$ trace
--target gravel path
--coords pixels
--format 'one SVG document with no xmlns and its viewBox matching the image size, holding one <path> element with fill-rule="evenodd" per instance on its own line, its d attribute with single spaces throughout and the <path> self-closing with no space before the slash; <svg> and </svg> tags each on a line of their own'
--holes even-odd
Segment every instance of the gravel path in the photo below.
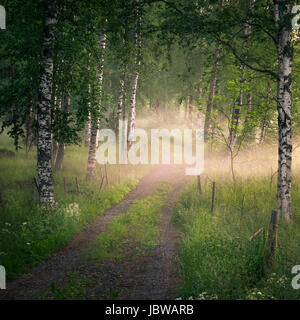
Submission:
<svg viewBox="0 0 300 320">
<path fill-rule="evenodd" d="M 165 166 L 161 165 L 141 179 L 137 187 L 128 194 L 123 200 L 106 211 L 93 222 L 65 247 L 44 263 L 31 269 L 28 273 L 13 281 L 7 283 L 7 290 L 0 292 L 0 299 L 46 299 L 51 297 L 46 295 L 52 283 L 61 283 L 66 280 L 67 274 L 75 272 L 80 278 L 89 280 L 86 287 L 87 293 L 87 298 L 100 299 L 173 299 L 177 297 L 178 280 L 176 276 L 174 259 L 178 237 L 177 231 L 170 221 L 173 211 L 173 205 L 181 188 L 188 179 L 184 174 L 184 168 L 176 166 Z M 155 187 L 164 182 L 170 184 L 173 188 L 168 194 L 162 210 L 160 244 L 151 250 L 147 256 L 138 256 L 134 247 L 129 244 L 122 248 L 126 256 L 118 262 L 111 260 L 100 263 L 86 259 L 88 247 L 97 235 L 105 231 L 109 223 L 117 216 L 127 211 L 134 202 L 153 193 Z"/>
</svg>

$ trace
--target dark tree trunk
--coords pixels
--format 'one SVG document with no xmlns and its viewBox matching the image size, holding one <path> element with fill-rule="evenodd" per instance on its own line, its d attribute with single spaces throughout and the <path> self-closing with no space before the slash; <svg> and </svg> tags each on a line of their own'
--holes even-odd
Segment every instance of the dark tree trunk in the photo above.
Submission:
<svg viewBox="0 0 300 320">
<path fill-rule="evenodd" d="M 240 114 L 240 109 L 243 101 L 242 100 L 243 92 L 242 94 L 242 89 L 240 89 L 240 93 L 238 98 L 234 104 L 232 111 L 232 116 L 229 133 L 228 144 L 229 152 L 231 152 L 232 153 L 235 147 L 236 142 L 237 138 L 237 133 L 239 124 Z"/>
<path fill-rule="evenodd" d="M 267 115 L 269 110 L 270 110 L 270 105 L 269 107 L 270 102 L 271 88 L 271 83 L 269 80 L 267 90 L 266 104 L 266 108 L 264 111 L 263 119 L 262 121 L 260 134 L 259 139 L 259 144 L 262 145 L 265 139 L 267 125 L 268 123 Z"/>
<path fill-rule="evenodd" d="M 204 133 L 205 141 L 208 141 L 209 134 L 211 123 L 211 115 L 214 103 L 215 93 L 216 92 L 217 74 L 219 62 L 220 52 L 220 45 L 218 42 L 215 47 L 215 62 L 212 71 L 211 79 L 210 84 L 210 88 L 208 100 L 206 109 L 205 118 L 204 129 Z"/>
<path fill-rule="evenodd" d="M 26 148 L 26 152 L 30 152 L 31 151 L 34 144 L 35 137 L 34 124 L 34 115 L 32 109 L 32 107 L 30 107 L 28 116 L 26 120 L 25 126 L 26 130 L 26 136 L 25 140 Z"/>
<path fill-rule="evenodd" d="M 156 99 L 155 108 L 157 116 L 160 116 L 160 99 L 158 98 Z"/>
</svg>

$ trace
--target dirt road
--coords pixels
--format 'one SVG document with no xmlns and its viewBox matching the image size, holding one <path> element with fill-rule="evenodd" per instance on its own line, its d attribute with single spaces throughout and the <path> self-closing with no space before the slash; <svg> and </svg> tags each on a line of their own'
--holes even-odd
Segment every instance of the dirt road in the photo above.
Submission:
<svg viewBox="0 0 300 320">
<path fill-rule="evenodd" d="M 156 168 L 142 179 L 135 189 L 130 192 L 122 201 L 109 209 L 94 221 L 63 249 L 58 252 L 50 259 L 44 263 L 31 269 L 28 273 L 13 281 L 7 283 L 7 290 L 0 292 L 0 299 L 52 299 L 50 288 L 53 283 L 59 284 L 67 281 L 70 274 L 76 273 L 76 277 L 80 279 L 88 279 L 85 286 L 83 299 L 175 299 L 178 295 L 177 289 L 179 284 L 176 274 L 176 264 L 174 260 L 178 241 L 178 234 L 171 222 L 173 207 L 178 193 L 188 178 L 184 173 L 184 167 L 162 165 Z M 119 215 L 126 212 L 134 202 L 152 194 L 156 186 L 162 183 L 167 183 L 172 187 L 163 206 L 160 225 L 160 244 L 152 249 L 146 256 L 140 256 L 136 254 L 135 248 L 128 245 L 122 248 L 126 255 L 118 262 L 111 260 L 100 263 L 86 259 L 88 247 L 98 234 L 105 232 L 110 222 Z"/>
</svg>

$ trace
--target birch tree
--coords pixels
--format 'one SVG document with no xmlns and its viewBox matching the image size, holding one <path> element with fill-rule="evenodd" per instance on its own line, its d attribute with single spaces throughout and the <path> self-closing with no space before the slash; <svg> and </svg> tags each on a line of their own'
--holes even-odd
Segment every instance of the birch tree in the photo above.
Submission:
<svg viewBox="0 0 300 320">
<path fill-rule="evenodd" d="M 88 83 L 88 88 L 87 92 L 88 100 L 88 118 L 85 125 L 84 136 L 84 143 L 85 147 L 89 147 L 90 143 L 91 135 L 91 114 L 90 110 L 91 106 L 90 98 L 91 92 L 91 85 L 92 84 Z M 87 70 L 88 74 L 90 71 L 90 64 L 91 58 L 89 53 L 88 65 Z M 87 78 L 90 79 L 90 77 Z"/>
<path fill-rule="evenodd" d="M 39 92 L 37 102 L 37 122 L 38 128 L 37 151 L 37 177 L 39 188 L 40 201 L 42 206 L 48 206 L 53 207 L 55 203 L 51 158 L 51 98 L 53 74 L 53 58 L 54 34 L 54 27 L 57 22 L 56 15 L 56 8 L 55 3 L 51 1 L 46 1 L 46 10 L 43 34 L 43 46 L 40 67 L 40 79 Z"/>
<path fill-rule="evenodd" d="M 125 87 L 125 72 L 122 73 L 122 77 L 120 80 L 120 91 L 118 103 L 117 114 L 117 132 L 118 134 L 119 126 L 119 121 L 122 120 L 123 120 L 123 111 L 124 105 Z"/>
<path fill-rule="evenodd" d="M 102 94 L 103 78 L 104 58 L 104 54 L 106 47 L 106 35 L 103 30 L 99 42 L 99 47 L 101 55 L 97 70 L 98 88 L 98 102 L 92 108 L 91 117 L 91 132 L 88 159 L 86 177 L 88 181 L 96 176 L 96 153 L 98 145 L 98 130 L 100 126 L 101 99 Z"/>
<path fill-rule="evenodd" d="M 135 1 L 136 5 L 135 8 L 136 20 L 135 45 L 135 51 L 136 49 L 134 64 L 134 70 L 132 87 L 131 91 L 130 106 L 129 127 L 128 136 L 128 142 L 129 147 L 132 143 L 134 138 L 135 123 L 136 117 L 136 96 L 139 76 L 141 61 L 141 48 L 142 44 L 141 35 L 142 10 L 141 2 L 140 0 Z"/>
<path fill-rule="evenodd" d="M 65 149 L 65 143 L 62 139 L 61 141 L 59 141 L 56 159 L 55 162 L 55 170 L 59 170 L 62 169 L 62 165 L 64 157 Z M 70 105 L 70 98 L 69 96 L 65 96 L 62 100 L 62 120 L 66 123 L 67 123 L 68 113 Z"/>
<path fill-rule="evenodd" d="M 293 49 L 291 41 L 291 0 L 274 0 L 274 12 L 276 33 L 277 45 L 278 69 L 277 90 L 278 127 L 278 182 L 277 186 L 279 210 L 287 222 L 292 222 L 293 220 L 291 208 L 291 165 L 292 157 L 291 124 L 291 112 L 292 98 L 291 94 L 292 78 L 292 67 Z"/>
<path fill-rule="evenodd" d="M 84 136 L 84 143 L 85 147 L 89 147 L 91 135 L 91 115 L 89 111 L 88 112 L 88 118 L 85 125 Z M 90 101 L 88 104 L 90 105 Z"/>
</svg>

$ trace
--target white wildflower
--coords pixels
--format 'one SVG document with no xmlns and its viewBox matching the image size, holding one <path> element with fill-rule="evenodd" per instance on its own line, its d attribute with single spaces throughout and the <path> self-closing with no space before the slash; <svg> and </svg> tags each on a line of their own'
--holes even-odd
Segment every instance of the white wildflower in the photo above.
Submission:
<svg viewBox="0 0 300 320">
<path fill-rule="evenodd" d="M 74 217 L 72 216 L 78 217 L 80 214 L 80 209 L 78 204 L 76 203 L 72 203 L 66 208 L 65 213 L 67 217 Z"/>
</svg>

